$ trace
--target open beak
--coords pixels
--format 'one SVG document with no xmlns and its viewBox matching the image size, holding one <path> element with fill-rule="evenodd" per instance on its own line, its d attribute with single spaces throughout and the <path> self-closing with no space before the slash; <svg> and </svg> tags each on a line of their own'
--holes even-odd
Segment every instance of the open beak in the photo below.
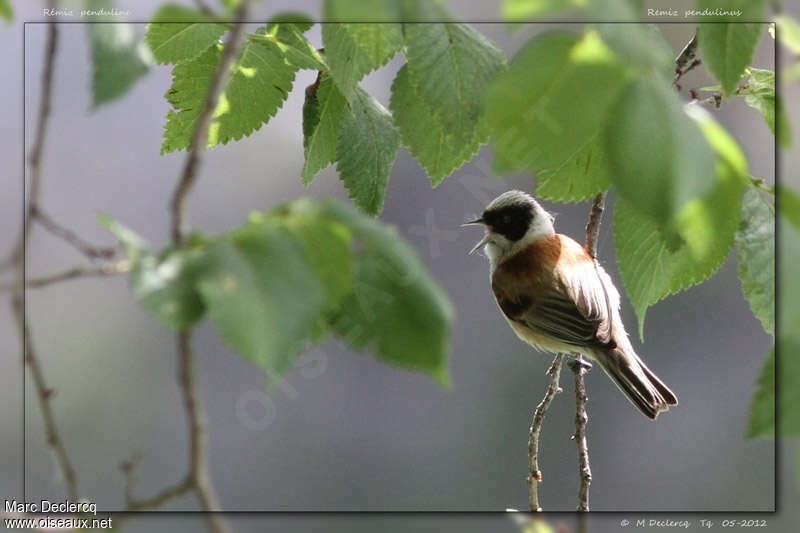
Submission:
<svg viewBox="0 0 800 533">
<path fill-rule="evenodd" d="M 490 236 L 488 232 L 484 236 L 472 249 L 468 254 L 473 254 L 477 250 L 484 246 L 488 241 Z M 485 221 L 481 218 L 476 219 L 462 224 L 462 227 L 466 226 L 475 225 L 485 225 Z"/>
<path fill-rule="evenodd" d="M 489 241 L 490 235 L 488 232 L 484 236 L 470 251 L 468 255 L 470 255 L 482 247 Z"/>
</svg>

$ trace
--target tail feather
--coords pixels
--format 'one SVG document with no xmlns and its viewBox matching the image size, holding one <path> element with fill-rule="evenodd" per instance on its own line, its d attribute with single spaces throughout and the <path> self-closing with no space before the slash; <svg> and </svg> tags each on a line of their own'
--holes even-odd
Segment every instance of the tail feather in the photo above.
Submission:
<svg viewBox="0 0 800 533">
<path fill-rule="evenodd" d="M 628 354 L 616 348 L 596 355 L 596 359 L 606 373 L 626 396 L 640 411 L 651 419 L 655 419 L 660 412 L 668 410 L 669 406 L 678 404 L 677 397 L 641 360 L 636 354 Z"/>
</svg>

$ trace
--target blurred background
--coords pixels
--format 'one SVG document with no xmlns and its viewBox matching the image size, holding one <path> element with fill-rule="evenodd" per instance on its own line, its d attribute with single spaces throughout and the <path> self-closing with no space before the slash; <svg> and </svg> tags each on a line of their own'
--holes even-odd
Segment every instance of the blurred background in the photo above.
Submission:
<svg viewBox="0 0 800 533">
<path fill-rule="evenodd" d="M 386 366 L 331 341 L 311 350 L 279 386 L 267 390 L 262 373 L 225 347 L 207 323 L 195 335 L 202 395 L 209 415 L 211 474 L 225 509 L 240 511 L 495 511 L 527 507 L 527 440 L 532 411 L 543 395 L 550 355 L 535 352 L 516 338 L 499 313 L 490 291 L 486 258 L 466 255 L 481 233 L 458 226 L 505 189 L 536 190 L 531 174 L 499 178 L 491 172 L 491 152 L 487 147 L 433 191 L 425 174 L 404 148 L 398 154 L 381 217 L 411 242 L 455 305 L 457 315 L 449 364 L 454 387 L 446 391 L 424 376 Z M 756 378 L 771 343 L 741 295 L 734 255 L 710 281 L 659 303 L 648 312 L 642 344 L 632 308 L 624 298 L 623 317 L 637 349 L 651 367 L 678 395 L 682 404 L 653 423 L 638 413 L 597 367 L 589 375 L 589 441 L 593 474 L 591 508 L 635 514 L 592 516 L 592 531 L 618 531 L 622 519 L 657 511 L 772 511 L 776 506 L 776 476 L 785 502 L 798 499 L 794 454 L 785 455 L 786 476 L 777 474 L 773 440 L 744 440 L 749 405 Z M 30 328 L 49 383 L 58 391 L 53 406 L 84 495 L 107 512 L 123 507 L 122 461 L 141 453 L 137 494 L 147 496 L 180 478 L 186 470 L 186 430 L 175 375 L 174 338 L 135 303 L 123 277 L 74 281 L 27 292 Z M 157 66 L 122 99 L 89 112 L 91 71 L 86 24 L 61 24 L 51 127 L 43 163 L 42 205 L 54 218 L 95 243 L 113 244 L 113 239 L 96 221 L 97 211 L 105 211 L 146 237 L 157 249 L 168 241 L 167 203 L 184 154 L 159 155 L 171 69 Z M 314 81 L 314 72 L 300 71 L 287 101 L 276 117 L 249 138 L 209 151 L 190 201 L 190 217 L 195 228 L 215 234 L 238 226 L 247 214 L 303 195 L 348 197 L 333 168 L 324 171 L 307 190 L 301 186 L 303 88 Z M 21 211 L 23 144 L 19 130 L 26 121 L 29 147 L 35 118 L 46 26 L 19 22 L 42 19 L 39 5 L 16 5 L 15 25 L 0 30 L 2 68 L 9 82 L 0 85 L 0 150 L 3 162 L 0 249 L 4 254 L 16 239 Z M 24 475 L 29 500 L 64 498 L 63 486 L 45 441 L 35 395 L 27 397 L 27 470 L 21 468 L 22 389 L 19 344 L 6 304 L 0 314 L 0 495 L 19 496 Z M 346 516 L 246 515 L 233 521 L 237 530 L 430 531 L 515 531 L 515 524 L 505 516 Z M 549 511 L 573 511 L 579 478 L 573 435 L 574 399 L 570 372 L 563 373 L 562 388 L 546 420 L 541 441 L 542 506 Z M 714 113 L 746 150 L 753 174 L 772 183 L 775 170 L 773 137 L 756 111 L 735 100 Z M 497 3 L 449 2 L 456 17 L 471 21 L 511 57 L 531 36 L 554 25 L 529 25 L 513 30 L 500 22 Z M 28 276 L 58 271 L 85 261 L 74 250 L 36 228 L 29 249 Z M 200 516 L 149 515 L 125 526 L 130 531 L 190 531 L 203 526 Z M 557 230 L 581 241 L 589 205 L 544 204 L 556 217 Z M 403 59 L 396 58 L 361 84 L 387 107 L 391 82 Z M 273 1 L 257 5 L 253 21 L 287 9 L 320 15 L 319 1 Z M 599 257 L 621 290 L 610 223 L 601 229 Z M 662 24 L 661 31 L 677 53 L 694 33 L 694 24 Z M 774 70 L 776 57 L 766 26 L 753 66 Z M 131 11 L 130 20 L 146 21 L 161 2 L 144 0 L 117 4 Z M 782 179 L 796 186 L 797 148 L 782 161 Z M 681 81 L 686 88 L 713 84 L 701 68 Z M 796 86 L 782 94 L 797 125 Z M 199 507 L 191 494 L 169 508 L 190 511 Z M 572 528 L 574 517 L 563 515 L 552 519 Z M 318 25 L 308 35 L 321 46 Z M 799 512 L 785 509 L 780 524 Z M 22 108 L 24 70 L 26 109 Z"/>
</svg>

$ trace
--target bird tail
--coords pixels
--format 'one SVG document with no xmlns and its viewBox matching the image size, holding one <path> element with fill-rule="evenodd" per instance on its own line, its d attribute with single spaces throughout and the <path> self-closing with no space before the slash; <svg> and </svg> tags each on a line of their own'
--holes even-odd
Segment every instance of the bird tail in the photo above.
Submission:
<svg viewBox="0 0 800 533">
<path fill-rule="evenodd" d="M 617 347 L 596 354 L 596 359 L 606 373 L 633 404 L 649 418 L 655 419 L 661 411 L 666 411 L 671 406 L 678 404 L 677 397 L 643 362 L 633 351 L 626 352 Z"/>
</svg>

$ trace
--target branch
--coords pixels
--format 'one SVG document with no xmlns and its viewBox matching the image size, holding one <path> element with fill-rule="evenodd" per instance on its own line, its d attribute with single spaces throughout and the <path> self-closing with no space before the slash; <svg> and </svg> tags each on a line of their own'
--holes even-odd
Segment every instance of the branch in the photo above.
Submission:
<svg viewBox="0 0 800 533">
<path fill-rule="evenodd" d="M 207 518 L 210 530 L 215 533 L 228 533 L 230 529 L 219 513 L 220 505 L 210 477 L 207 446 L 206 417 L 195 380 L 194 355 L 191 344 L 192 330 L 188 329 L 177 333 L 178 370 L 179 382 L 188 426 L 190 459 L 189 470 L 184 480 L 163 490 L 152 498 L 137 501 L 132 499 L 132 464 L 128 469 L 126 492 L 129 507 L 141 509 L 159 506 L 191 490 L 195 491 Z M 212 116 L 230 71 L 243 34 L 244 25 L 241 21 L 247 20 L 248 0 L 243 0 L 234 17 L 236 21 L 224 49 L 220 63 L 210 83 L 208 95 L 194 130 L 180 177 L 170 203 L 171 219 L 171 234 L 174 245 L 179 246 L 184 242 L 186 234 L 185 220 L 185 202 L 196 180 L 202 154 L 208 141 L 208 131 Z"/>
<path fill-rule="evenodd" d="M 35 221 L 38 221 L 47 231 L 63 240 L 90 259 L 111 259 L 117 252 L 117 247 L 99 247 L 89 243 L 74 232 L 56 222 L 38 206 L 34 204 L 32 207 L 31 215 Z"/>
<path fill-rule="evenodd" d="M 578 511 L 589 511 L 589 488 L 592 479 L 589 458 L 588 446 L 586 436 L 586 427 L 588 420 L 586 405 L 588 398 L 584 379 L 584 375 L 591 369 L 592 365 L 579 354 L 569 365 L 574 375 L 576 400 L 575 433 L 573 437 L 578 449 L 580 480 Z M 596 196 L 591 207 L 589 219 L 586 225 L 586 249 L 597 267 L 597 251 L 598 237 L 607 193 L 603 192 Z"/>
<path fill-rule="evenodd" d="M 576 442 L 578 450 L 580 481 L 578 511 L 584 512 L 589 511 L 589 489 L 592 479 L 586 435 L 586 427 L 588 416 L 586 410 L 587 396 L 583 376 L 592 366 L 580 356 L 568 363 L 569 367 L 573 371 L 575 379 L 576 409 L 575 424 L 576 430 L 573 438 Z"/>
<path fill-rule="evenodd" d="M 560 375 L 564 354 L 558 352 L 547 372 L 549 383 L 544 397 L 535 410 L 533 420 L 530 429 L 528 446 L 529 450 L 529 474 L 527 478 L 529 489 L 529 509 L 533 512 L 542 512 L 538 497 L 538 484 L 542 482 L 542 475 L 538 465 L 539 438 L 543 421 L 556 394 L 562 390 L 559 386 Z"/>
<path fill-rule="evenodd" d="M 243 32 L 243 25 L 241 21 L 246 20 L 248 0 L 243 0 L 234 18 L 238 21 L 233 27 L 231 34 L 226 45 L 219 65 L 211 81 L 207 98 L 202 111 L 198 119 L 191 139 L 179 182 L 173 194 L 171 205 L 172 231 L 172 240 L 177 245 L 182 244 L 186 231 L 184 220 L 185 214 L 185 201 L 195 182 L 198 169 L 201 162 L 201 156 L 208 140 L 208 132 L 212 116 L 225 83 Z"/>
<path fill-rule="evenodd" d="M 55 391 L 47 386 L 38 359 L 35 354 L 30 331 L 27 325 L 24 309 L 23 291 L 17 290 L 12 297 L 12 309 L 17 325 L 22 332 L 22 342 L 25 355 L 25 363 L 29 367 L 35 386 L 35 390 L 42 415 L 47 443 L 53 452 L 62 475 L 66 486 L 68 500 L 72 502 L 78 502 L 78 493 L 76 473 L 71 463 L 57 428 L 51 404 Z"/>
<path fill-rule="evenodd" d="M 19 331 L 24 359 L 23 364 L 29 368 L 41 412 L 47 442 L 55 457 L 66 487 L 68 500 L 78 502 L 77 477 L 57 428 L 51 404 L 55 391 L 47 385 L 33 345 L 31 332 L 27 324 L 24 293 L 26 251 L 35 209 L 40 195 L 41 175 L 41 164 L 51 110 L 53 79 L 55 60 L 58 44 L 58 30 L 56 22 L 52 21 L 47 26 L 47 33 L 45 47 L 45 57 L 41 78 L 41 92 L 33 141 L 28 157 L 28 175 L 26 199 L 23 209 L 23 224 L 16 243 L 9 257 L 3 264 L 3 269 L 12 268 L 17 272 L 11 300 L 11 308 Z M 47 6 L 53 8 L 55 3 L 51 0 Z"/>
<path fill-rule="evenodd" d="M 586 226 L 586 243 L 585 247 L 592 259 L 596 259 L 597 251 L 597 244 L 600 225 L 605 206 L 606 192 L 597 195 L 594 200 L 590 212 L 590 216 Z"/>
<path fill-rule="evenodd" d="M 129 260 L 123 260 L 116 263 L 98 266 L 80 266 L 30 279 L 26 279 L 25 284 L 25 289 L 40 288 L 64 281 L 76 279 L 96 277 L 107 277 L 126 273 L 130 271 L 132 265 Z M 20 280 L 14 280 L 16 281 L 0 283 L 0 293 L 5 292 L 15 291 L 22 287 Z"/>
</svg>

